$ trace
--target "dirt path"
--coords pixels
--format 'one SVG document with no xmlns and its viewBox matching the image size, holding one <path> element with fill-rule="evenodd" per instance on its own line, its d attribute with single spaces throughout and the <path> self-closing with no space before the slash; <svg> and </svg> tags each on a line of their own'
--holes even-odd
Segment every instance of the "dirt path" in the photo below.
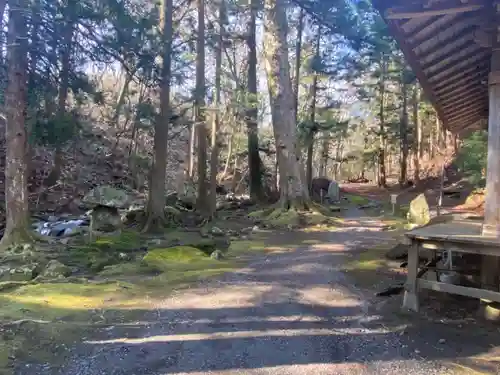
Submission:
<svg viewBox="0 0 500 375">
<path fill-rule="evenodd" d="M 323 234 L 324 242 L 268 256 L 235 273 L 228 274 L 223 278 L 175 295 L 157 307 L 157 311 L 145 311 L 143 321 L 97 329 L 76 346 L 73 356 L 60 368 L 27 367 L 17 370 L 17 374 L 105 375 L 215 374 L 291 374 L 295 375 L 394 374 L 408 373 L 413 375 L 454 374 L 443 366 L 440 360 L 457 352 L 452 348 L 429 350 L 429 342 L 436 346 L 438 338 L 422 336 L 416 343 L 398 327 L 379 322 L 379 317 L 372 313 L 371 297 L 353 289 L 341 268 L 347 252 L 363 244 L 378 243 L 391 234 L 380 231 L 378 224 L 365 219 L 359 219 L 337 232 Z M 352 211 L 353 220 L 357 213 Z"/>
</svg>

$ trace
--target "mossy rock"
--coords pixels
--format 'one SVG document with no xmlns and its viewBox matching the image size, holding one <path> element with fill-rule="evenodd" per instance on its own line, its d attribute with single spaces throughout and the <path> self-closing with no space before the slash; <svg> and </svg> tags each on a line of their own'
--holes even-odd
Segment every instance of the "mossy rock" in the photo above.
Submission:
<svg viewBox="0 0 500 375">
<path fill-rule="evenodd" d="M 43 278 L 50 279 L 65 278 L 71 275 L 72 271 L 71 268 L 60 262 L 56 260 L 51 260 L 46 266 L 40 276 Z"/>
<path fill-rule="evenodd" d="M 206 254 L 197 248 L 189 246 L 176 246 L 167 248 L 150 250 L 143 258 L 143 263 L 152 269 L 162 272 L 166 272 L 180 265 L 188 265 L 191 263 L 197 263 L 207 261 L 207 264 L 210 263 L 210 258 L 206 256 Z"/>
<path fill-rule="evenodd" d="M 28 281 L 2 281 L 4 282 L 0 282 L 0 292 L 6 292 L 16 288 L 19 287 L 23 286 L 28 285 Z"/>
<path fill-rule="evenodd" d="M 31 263 L 33 264 L 28 264 L 20 266 L 0 266 L 0 281 L 29 281 L 33 279 L 38 275 L 40 271 L 40 267 L 38 263 Z"/>
<path fill-rule="evenodd" d="M 198 249 L 202 251 L 204 254 L 209 255 L 218 248 L 216 239 L 208 238 L 201 238 L 198 240 L 189 241 L 181 242 L 180 245 L 182 246 L 193 247 Z"/>
<path fill-rule="evenodd" d="M 109 277 L 112 276 L 128 276 L 149 274 L 154 273 L 154 270 L 146 264 L 142 262 L 129 262 L 127 263 L 123 263 L 105 266 L 99 274 L 101 276 Z"/>
<path fill-rule="evenodd" d="M 280 209 L 276 209 L 268 215 L 265 219 L 265 223 L 273 227 L 290 227 L 299 226 L 301 222 L 301 216 L 299 212 L 293 209 L 287 210 Z"/>
</svg>

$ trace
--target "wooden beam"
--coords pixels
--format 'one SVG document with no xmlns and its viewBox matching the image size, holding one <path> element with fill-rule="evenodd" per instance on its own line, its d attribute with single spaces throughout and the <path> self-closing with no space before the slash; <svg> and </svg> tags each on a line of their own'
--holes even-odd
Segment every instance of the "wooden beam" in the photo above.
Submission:
<svg viewBox="0 0 500 375">
<path fill-rule="evenodd" d="M 464 88 L 469 87 L 471 83 L 476 84 L 483 84 L 482 81 L 487 80 L 488 74 L 488 70 L 482 70 L 480 71 L 476 71 L 474 74 L 465 76 L 465 79 L 460 80 L 456 80 L 445 86 L 439 88 L 439 89 L 434 86 L 434 88 L 436 95 L 441 98 L 443 95 L 447 95 L 449 93 L 453 93 Z"/>
<path fill-rule="evenodd" d="M 469 74 L 480 70 L 487 69 L 486 74 L 489 73 L 489 61 L 490 60 L 486 59 L 478 63 L 474 63 L 464 68 L 458 72 L 453 72 L 443 77 L 437 82 L 433 86 L 435 90 L 439 90 L 439 88 L 446 87 L 450 82 L 455 83 L 460 78 L 469 76 Z"/>
<path fill-rule="evenodd" d="M 458 119 L 468 115 L 469 113 L 473 113 L 485 111 L 489 111 L 488 110 L 484 105 L 485 104 L 470 103 L 472 104 L 465 105 L 461 107 L 449 115 L 449 123 L 454 122 L 458 120 Z"/>
<path fill-rule="evenodd" d="M 445 105 L 443 105 L 443 110 L 446 111 L 450 110 L 450 108 L 453 112 L 455 110 L 453 109 L 462 104 L 473 104 L 471 103 L 477 104 L 487 100 L 486 98 L 487 96 L 487 92 L 485 93 L 479 93 L 473 96 L 473 97 L 469 96 L 466 96 L 458 100 L 448 103 Z"/>
<path fill-rule="evenodd" d="M 445 15 L 463 13 L 476 11 L 484 7 L 484 2 L 472 1 L 467 4 L 457 5 L 456 1 L 448 1 L 447 4 L 440 4 L 427 9 L 422 6 L 414 5 L 415 6 L 396 7 L 390 8 L 385 11 L 385 18 L 391 20 L 405 19 L 412 18 L 424 17 L 441 16 Z"/>
<path fill-rule="evenodd" d="M 458 117 L 462 117 L 468 113 L 471 113 L 476 110 L 480 110 L 481 108 L 485 108 L 487 111 L 487 104 L 483 101 L 472 103 L 465 103 L 462 105 L 452 108 L 452 113 L 446 112 L 448 113 L 449 121 L 453 121 L 454 119 Z"/>
<path fill-rule="evenodd" d="M 406 36 L 403 30 L 398 27 L 394 22 L 388 22 L 388 28 L 404 54 L 408 63 L 415 74 L 427 97 L 430 100 L 434 107 L 438 116 L 442 122 L 446 122 L 446 118 L 442 109 L 430 85 L 424 72 L 418 63 L 418 59 L 413 50 L 408 45 L 406 41 Z"/>
<path fill-rule="evenodd" d="M 488 56 L 488 52 L 484 50 L 479 49 L 479 50 L 472 51 L 465 56 L 460 57 L 459 59 L 453 60 L 441 68 L 433 72 L 426 77 L 432 82 L 436 80 L 439 80 L 439 76 L 445 73 L 455 72 L 461 70 L 477 61 L 485 58 Z"/>
<path fill-rule="evenodd" d="M 449 121 L 449 125 L 455 125 L 461 122 L 470 122 L 472 119 L 477 118 L 483 118 L 486 116 L 487 112 L 484 108 L 481 110 L 477 110 L 468 115 L 463 116 L 456 119 L 452 121 Z"/>
<path fill-rule="evenodd" d="M 463 98 L 470 98 L 475 97 L 475 94 L 479 93 L 483 93 L 487 94 L 487 87 L 480 85 L 474 85 L 471 89 L 460 92 L 453 95 L 441 96 L 438 97 L 443 106 L 444 109 L 448 108 L 449 104 L 452 104 L 458 102 Z"/>
<path fill-rule="evenodd" d="M 482 49 L 481 47 L 471 42 L 466 40 L 465 42 L 458 45 L 449 51 L 443 54 L 439 55 L 428 62 L 422 65 L 422 70 L 426 71 L 444 62 L 449 58 L 453 58 L 455 56 L 459 56 L 451 61 L 452 63 L 460 60 L 460 53 L 461 53 L 468 49 L 473 48 L 472 53 L 476 53 Z M 424 59 L 420 59 L 421 62 Z"/>
<path fill-rule="evenodd" d="M 449 92 L 444 95 L 439 94 L 438 97 L 441 103 L 447 103 L 447 102 L 455 100 L 464 96 L 470 95 L 472 93 L 479 91 L 478 87 L 483 87 L 476 82 L 472 82 L 465 86 L 459 87 L 458 87 L 454 90 Z"/>
<path fill-rule="evenodd" d="M 471 111 L 478 107 L 483 106 L 485 101 L 485 98 L 479 95 L 472 98 L 468 97 L 464 98 L 461 100 L 452 104 L 447 106 L 445 110 L 448 114 L 449 112 L 449 116 L 450 122 L 454 118 L 455 114 L 466 113 L 465 108 L 467 108 Z"/>
<path fill-rule="evenodd" d="M 421 53 L 417 55 L 421 61 L 424 60 L 434 53 L 439 52 L 444 48 L 455 41 L 466 37 L 466 43 L 473 37 L 473 33 L 477 26 L 475 25 L 469 25 L 463 29 L 459 32 L 451 35 L 445 38 L 439 40 L 435 45 Z"/>
<path fill-rule="evenodd" d="M 431 17 L 414 30 L 410 32 L 410 40 L 413 40 L 409 44 L 411 47 L 413 49 L 420 44 L 422 36 L 423 33 L 425 37 L 425 31 L 429 29 L 434 23 L 436 23 L 441 20 L 441 17 L 435 16 L 436 17 Z"/>
<path fill-rule="evenodd" d="M 419 289 L 428 289 L 441 292 L 466 296 L 479 299 L 485 299 L 497 302 L 500 302 L 500 293 L 490 290 L 482 289 L 460 286 L 452 284 L 432 281 L 423 279 L 419 279 L 417 283 Z"/>
<path fill-rule="evenodd" d="M 423 23 L 420 27 L 409 34 L 409 44 L 413 50 L 414 49 L 427 40 L 429 32 L 435 29 L 444 30 L 457 22 L 461 22 L 459 20 L 465 16 L 461 15 L 457 16 L 453 15 L 449 15 L 442 17 L 432 17 L 427 21 Z"/>
</svg>

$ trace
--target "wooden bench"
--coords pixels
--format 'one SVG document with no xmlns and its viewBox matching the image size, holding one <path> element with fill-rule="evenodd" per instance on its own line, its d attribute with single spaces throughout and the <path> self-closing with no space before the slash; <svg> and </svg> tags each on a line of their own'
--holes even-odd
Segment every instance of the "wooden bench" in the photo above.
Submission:
<svg viewBox="0 0 500 375">
<path fill-rule="evenodd" d="M 423 279 L 419 277 L 419 250 L 424 249 L 435 251 L 446 250 L 454 252 L 487 255 L 500 256 L 500 241 L 496 238 L 481 235 L 482 221 L 474 220 L 458 220 L 449 222 L 430 225 L 409 231 L 405 235 L 410 246 L 408 253 L 408 272 L 403 303 L 404 308 L 418 312 L 419 308 L 419 302 L 418 293 L 419 289 L 429 289 L 442 292 L 455 294 L 493 301 L 500 302 L 500 293 L 484 289 L 460 286 L 442 282 Z"/>
</svg>

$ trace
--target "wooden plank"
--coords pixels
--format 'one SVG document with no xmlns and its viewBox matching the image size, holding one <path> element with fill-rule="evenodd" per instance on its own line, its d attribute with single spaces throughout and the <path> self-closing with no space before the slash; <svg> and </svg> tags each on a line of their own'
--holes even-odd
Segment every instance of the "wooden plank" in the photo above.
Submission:
<svg viewBox="0 0 500 375">
<path fill-rule="evenodd" d="M 475 105 L 474 108 L 469 107 L 465 107 L 465 110 L 468 111 L 467 113 L 461 112 L 456 115 L 456 117 L 451 118 L 449 122 L 451 123 L 449 124 L 456 124 L 459 120 L 463 120 L 468 118 L 466 117 L 472 117 L 487 114 L 488 110 L 486 106 L 476 107 Z"/>
<path fill-rule="evenodd" d="M 433 83 L 433 87 L 437 90 L 441 88 L 445 87 L 450 84 L 450 82 L 456 83 L 460 77 L 461 78 L 469 76 L 470 74 L 479 70 L 483 71 L 485 68 L 489 74 L 489 62 L 487 58 L 479 63 L 470 64 L 472 65 L 465 67 L 461 70 L 457 72 L 453 72 L 443 77 L 437 82 Z"/>
<path fill-rule="evenodd" d="M 386 19 L 392 20 L 422 17 L 427 17 L 443 15 L 454 14 L 469 12 L 473 12 L 483 8 L 484 4 L 476 0 L 464 5 L 456 6 L 456 2 L 451 2 L 441 3 L 430 8 L 426 8 L 418 5 L 399 7 L 388 8 L 384 14 Z"/>
<path fill-rule="evenodd" d="M 462 104 L 480 103 L 486 100 L 487 96 L 487 91 L 484 87 L 479 89 L 475 90 L 471 93 L 473 94 L 468 93 L 464 93 L 462 97 L 446 104 L 442 103 L 442 107 L 444 111 L 452 110 Z"/>
<path fill-rule="evenodd" d="M 418 289 L 418 284 L 420 280 L 418 278 L 419 252 L 419 243 L 414 241 L 408 253 L 407 280 L 405 284 L 405 291 L 403 301 L 403 308 L 418 312 L 419 308 Z"/>
<path fill-rule="evenodd" d="M 481 99 L 487 98 L 487 90 L 486 86 L 477 83 L 470 85 L 468 90 L 456 91 L 455 93 L 451 93 L 447 95 L 439 95 L 438 97 L 442 104 L 444 111 L 451 105 L 455 107 L 460 103 L 462 98 L 467 98 L 471 100 L 478 96 L 478 94 L 481 94 Z"/>
<path fill-rule="evenodd" d="M 410 35 L 409 40 L 409 48 L 414 49 L 418 46 L 425 40 L 426 32 L 430 28 L 432 28 L 435 24 L 443 22 L 443 17 L 434 16 L 429 18 L 426 22 L 422 23 L 419 27 L 414 30 L 410 31 L 408 35 Z M 447 18 L 454 18 L 454 16 L 450 16 Z"/>
<path fill-rule="evenodd" d="M 469 66 L 479 62 L 481 60 L 488 58 L 489 52 L 482 49 L 477 49 L 479 50 L 472 51 L 468 54 L 455 61 L 449 62 L 443 67 L 436 71 L 435 71 L 428 75 L 430 82 L 438 81 L 443 77 L 439 77 L 443 74 L 457 74 L 460 70 L 468 68 Z"/>
<path fill-rule="evenodd" d="M 465 39 L 458 45 L 454 47 L 449 51 L 439 54 L 431 60 L 426 63 L 422 63 L 422 70 L 426 71 L 435 66 L 437 66 L 441 63 L 446 61 L 446 59 L 450 58 L 466 51 L 469 47 L 474 50 L 480 49 L 481 47 L 472 43 L 471 41 L 472 37 L 468 39 Z M 419 55 L 419 60 L 423 62 L 424 58 Z"/>
<path fill-rule="evenodd" d="M 428 76 L 433 78 L 438 75 L 444 73 L 448 71 L 458 70 L 462 68 L 470 59 L 480 59 L 481 54 L 486 55 L 486 53 L 484 53 L 484 49 L 477 45 L 471 43 L 471 49 L 464 55 L 456 54 L 441 58 L 441 61 L 445 64 L 438 67 L 438 63 L 427 67 L 423 70 Z M 453 52 L 456 53 L 456 51 Z"/>
<path fill-rule="evenodd" d="M 474 103 L 470 105 L 468 105 L 463 107 L 463 109 L 456 113 L 453 113 L 453 117 L 451 114 L 449 120 L 450 124 L 455 124 L 470 115 L 475 115 L 475 114 L 479 115 L 488 113 L 488 110 L 486 106 L 482 103 L 478 104 Z"/>
<path fill-rule="evenodd" d="M 460 105 L 456 105 L 455 107 L 447 109 L 446 113 L 450 121 L 452 121 L 458 117 L 462 117 L 465 113 L 465 115 L 475 110 L 480 110 L 481 107 L 487 110 L 487 97 L 483 97 L 479 102 L 466 102 Z"/>
<path fill-rule="evenodd" d="M 473 111 L 475 112 L 469 115 L 464 115 L 464 117 L 460 117 L 458 120 L 452 121 L 449 122 L 449 126 L 453 126 L 455 128 L 459 131 L 463 130 L 464 129 L 468 126 L 482 119 L 486 119 L 488 113 L 487 109 L 482 109 L 482 111 Z"/>
<path fill-rule="evenodd" d="M 493 301 L 500 302 L 500 293 L 488 290 L 468 287 L 461 286 L 445 283 L 432 281 L 423 279 L 418 280 L 418 287 L 422 289 L 428 289 L 440 292 L 461 295 L 479 299 L 484 299 Z"/>
<path fill-rule="evenodd" d="M 500 248 L 498 248 L 499 244 L 491 244 L 487 246 L 478 240 L 468 239 L 470 240 L 459 239 L 452 237 L 444 239 L 431 239 L 419 240 L 423 249 L 432 250 L 448 250 L 459 253 L 465 253 L 483 255 L 500 256 Z"/>
<path fill-rule="evenodd" d="M 417 55 L 421 61 L 425 60 L 430 56 L 435 53 L 440 52 L 446 47 L 452 43 L 460 39 L 464 39 L 460 45 L 467 43 L 469 43 L 473 36 L 474 30 L 478 27 L 475 25 L 469 25 L 456 34 L 452 33 L 452 34 L 444 38 L 438 40 L 438 43 L 435 44 L 430 48 L 422 52 L 417 54 Z"/>
<path fill-rule="evenodd" d="M 450 84 L 439 89 L 435 88 L 436 95 L 437 95 L 441 98 L 446 95 L 454 93 L 463 88 L 468 88 L 472 84 L 482 83 L 483 81 L 487 81 L 488 71 L 485 69 L 474 73 L 474 74 L 470 75 L 466 75 L 464 79 L 456 81 Z"/>
<path fill-rule="evenodd" d="M 409 33 L 409 46 L 414 49 L 422 44 L 427 40 L 443 30 L 447 30 L 454 24 L 462 22 L 468 18 L 469 18 L 467 14 L 460 14 L 456 15 L 436 16 L 435 20 L 431 23 L 420 29 Z"/>
</svg>

